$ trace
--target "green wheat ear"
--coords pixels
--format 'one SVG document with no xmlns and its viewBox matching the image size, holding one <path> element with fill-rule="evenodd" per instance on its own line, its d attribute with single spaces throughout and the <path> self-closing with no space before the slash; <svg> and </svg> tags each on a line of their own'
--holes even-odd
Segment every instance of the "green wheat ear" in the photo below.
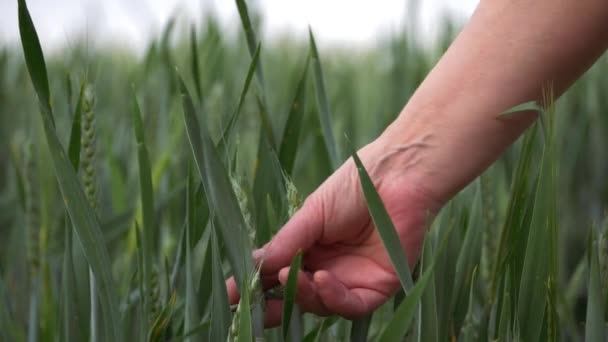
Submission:
<svg viewBox="0 0 608 342">
<path fill-rule="evenodd" d="M 255 246 L 256 236 L 256 232 L 253 223 L 253 218 L 251 212 L 249 208 L 249 200 L 247 194 L 243 188 L 239 177 L 235 175 L 230 176 L 231 185 L 236 197 L 245 222 L 248 234 L 248 238 L 250 239 L 252 246 Z"/>
<path fill-rule="evenodd" d="M 82 173 L 82 181 L 86 198 L 94 213 L 98 215 L 97 204 L 97 186 L 96 163 L 96 120 L 94 108 L 95 104 L 95 95 L 94 88 L 88 83 L 84 89 L 81 101 L 82 112 L 81 123 L 81 148 L 80 169 Z M 97 283 L 93 271 L 89 268 L 90 300 L 91 321 L 90 336 L 92 342 L 97 342 L 100 334 L 100 321 L 99 317 L 100 311 L 99 303 L 97 295 Z"/>
<path fill-rule="evenodd" d="M 96 121 L 94 109 L 95 101 L 95 95 L 92 86 L 87 85 L 83 95 L 82 104 L 83 112 L 81 124 L 82 133 L 81 140 L 82 148 L 81 169 L 83 173 L 82 180 L 85 190 L 86 197 L 91 207 L 96 211 L 97 206 L 96 165 Z"/>
<path fill-rule="evenodd" d="M 286 187 L 286 195 L 288 206 L 288 216 L 289 218 L 293 217 L 299 208 L 301 207 L 302 203 L 301 197 L 295 185 L 292 181 L 288 176 L 284 174 L 284 179 Z"/>
<path fill-rule="evenodd" d="M 38 340 L 40 332 L 40 300 L 42 272 L 40 272 L 41 266 L 41 222 L 40 195 L 39 191 L 40 187 L 34 146 L 29 142 L 25 144 L 23 172 L 25 199 L 26 248 L 28 266 L 30 277 L 30 288 L 28 322 L 28 340 Z"/>
<path fill-rule="evenodd" d="M 262 289 L 260 279 L 260 273 L 263 263 L 263 259 L 253 273 L 253 274 L 249 279 L 247 292 L 250 294 L 247 298 L 249 300 L 249 304 L 256 303 L 258 296 L 262 296 Z M 234 310 L 232 321 L 229 331 L 227 339 L 228 342 L 233 341 L 239 341 L 239 336 L 240 320 L 242 312 L 242 304 L 243 303 L 239 302 Z M 251 307 L 248 304 L 247 307 Z"/>
<path fill-rule="evenodd" d="M 150 312 L 152 317 L 158 317 L 161 313 L 160 283 L 159 282 L 159 272 L 158 267 L 154 266 L 151 271 L 151 280 L 150 278 L 151 283 L 150 285 L 149 300 L 151 304 L 150 307 Z"/>
<path fill-rule="evenodd" d="M 39 184 L 37 174 L 37 165 L 34 156 L 34 148 L 32 142 L 25 143 L 23 158 L 23 165 L 22 169 L 24 182 L 25 202 L 25 214 L 26 244 L 27 258 L 30 274 L 33 280 L 38 273 L 40 268 L 40 213 L 39 192 L 38 194 Z"/>
</svg>

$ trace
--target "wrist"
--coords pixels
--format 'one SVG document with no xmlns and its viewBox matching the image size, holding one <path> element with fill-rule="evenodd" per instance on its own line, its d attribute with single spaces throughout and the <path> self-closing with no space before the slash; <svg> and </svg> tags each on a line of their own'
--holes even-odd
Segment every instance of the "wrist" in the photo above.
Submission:
<svg viewBox="0 0 608 342">
<path fill-rule="evenodd" d="M 434 213 L 438 212 L 449 198 L 433 185 L 437 180 L 429 162 L 433 155 L 432 150 L 436 148 L 435 143 L 436 138 L 429 126 L 416 123 L 412 119 L 412 124 L 406 128 L 401 126 L 399 122 L 395 121 L 373 142 L 371 148 L 375 150 L 373 154 L 377 156 L 376 164 L 381 171 L 376 173 L 382 173 L 381 177 L 393 180 L 394 184 L 398 184 L 420 201 L 426 209 Z"/>
<path fill-rule="evenodd" d="M 529 113 L 502 117 L 470 103 L 464 106 L 461 101 L 460 105 L 449 106 L 449 110 L 436 109 L 422 110 L 413 110 L 409 104 L 401 114 L 385 131 L 378 139 L 378 144 L 382 146 L 385 155 L 390 156 L 396 172 L 405 172 L 410 180 L 437 203 L 443 205 L 464 187 L 478 176 L 502 154 L 533 121 L 535 117 Z"/>
</svg>

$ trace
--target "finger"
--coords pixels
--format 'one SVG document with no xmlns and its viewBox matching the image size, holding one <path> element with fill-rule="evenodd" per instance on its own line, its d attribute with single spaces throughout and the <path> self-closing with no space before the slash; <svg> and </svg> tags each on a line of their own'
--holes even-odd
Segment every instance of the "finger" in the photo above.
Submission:
<svg viewBox="0 0 608 342">
<path fill-rule="evenodd" d="M 240 299 L 240 289 L 237 285 L 234 277 L 230 277 L 226 282 L 226 286 L 230 305 L 233 305 L 238 303 Z M 266 275 L 261 277 L 262 288 L 265 290 L 276 286 L 280 283 L 276 276 L 270 276 Z"/>
<path fill-rule="evenodd" d="M 311 274 L 300 270 L 298 273 L 296 296 L 296 302 L 302 311 L 309 312 L 322 316 L 326 316 L 331 314 L 323 304 L 319 297 Z M 286 267 L 279 272 L 279 280 L 283 286 L 287 286 L 287 281 L 290 268 Z"/>
<path fill-rule="evenodd" d="M 230 277 L 226 282 L 226 286 L 230 305 L 233 305 L 238 303 L 240 299 L 239 287 L 237 285 L 234 277 Z"/>
<path fill-rule="evenodd" d="M 326 271 L 319 271 L 314 274 L 314 281 L 318 295 L 325 307 L 330 311 L 349 319 L 355 319 L 365 315 L 374 309 L 386 300 L 386 296 L 374 290 L 365 288 L 349 289 L 338 279 L 330 273 Z"/>
<path fill-rule="evenodd" d="M 307 199 L 302 207 L 278 233 L 275 237 L 260 250 L 255 253 L 262 261 L 262 272 L 265 274 L 275 274 L 282 268 L 289 265 L 299 249 L 305 251 L 311 247 L 315 242 L 319 240 L 322 234 L 324 221 L 321 198 L 318 191 Z"/>
</svg>

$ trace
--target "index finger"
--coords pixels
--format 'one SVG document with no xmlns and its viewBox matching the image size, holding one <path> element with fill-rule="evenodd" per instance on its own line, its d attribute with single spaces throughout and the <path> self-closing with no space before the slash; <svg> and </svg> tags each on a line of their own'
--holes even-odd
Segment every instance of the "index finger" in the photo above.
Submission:
<svg viewBox="0 0 608 342">
<path fill-rule="evenodd" d="M 324 220 L 322 207 L 317 195 L 313 194 L 305 201 L 303 205 L 276 235 L 273 239 L 260 249 L 254 251 L 253 256 L 256 265 L 261 265 L 261 276 L 263 288 L 266 289 L 278 285 L 279 281 L 278 274 L 281 269 L 288 266 L 299 250 L 306 251 L 317 241 L 322 237 L 323 225 Z M 239 288 L 232 277 L 226 282 L 230 303 L 236 303 L 239 299 Z"/>
</svg>

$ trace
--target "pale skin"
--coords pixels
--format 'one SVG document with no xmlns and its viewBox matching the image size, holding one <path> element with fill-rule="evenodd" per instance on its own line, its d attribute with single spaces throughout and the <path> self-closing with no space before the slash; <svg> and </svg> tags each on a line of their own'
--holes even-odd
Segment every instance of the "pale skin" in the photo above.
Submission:
<svg viewBox="0 0 608 342">
<path fill-rule="evenodd" d="M 559 96 L 595 62 L 608 47 L 608 0 L 482 0 L 469 22 L 412 97 L 396 120 L 376 139 L 358 152 L 392 218 L 412 268 L 418 260 L 429 217 L 438 212 L 445 203 L 495 161 L 536 119 L 536 113 L 526 112 L 503 117 L 499 114 L 518 104 L 534 100 L 542 102 L 544 90 L 551 88 L 555 97 Z M 263 259 L 261 272 L 264 288 L 286 285 L 290 262 L 299 249 L 304 252 L 303 269 L 298 275 L 297 302 L 302 310 L 326 316 L 336 314 L 348 318 L 358 318 L 371 312 L 388 300 L 399 290 L 400 285 L 367 209 L 354 163 L 350 158 L 313 193 L 307 198 L 302 207 L 269 243 L 255 253 L 255 260 Z M 282 301 L 277 299 L 266 302 L 266 326 L 271 327 L 280 324 Z M 226 282 L 230 301 L 233 305 L 239 301 L 238 289 L 232 278 Z"/>
</svg>

